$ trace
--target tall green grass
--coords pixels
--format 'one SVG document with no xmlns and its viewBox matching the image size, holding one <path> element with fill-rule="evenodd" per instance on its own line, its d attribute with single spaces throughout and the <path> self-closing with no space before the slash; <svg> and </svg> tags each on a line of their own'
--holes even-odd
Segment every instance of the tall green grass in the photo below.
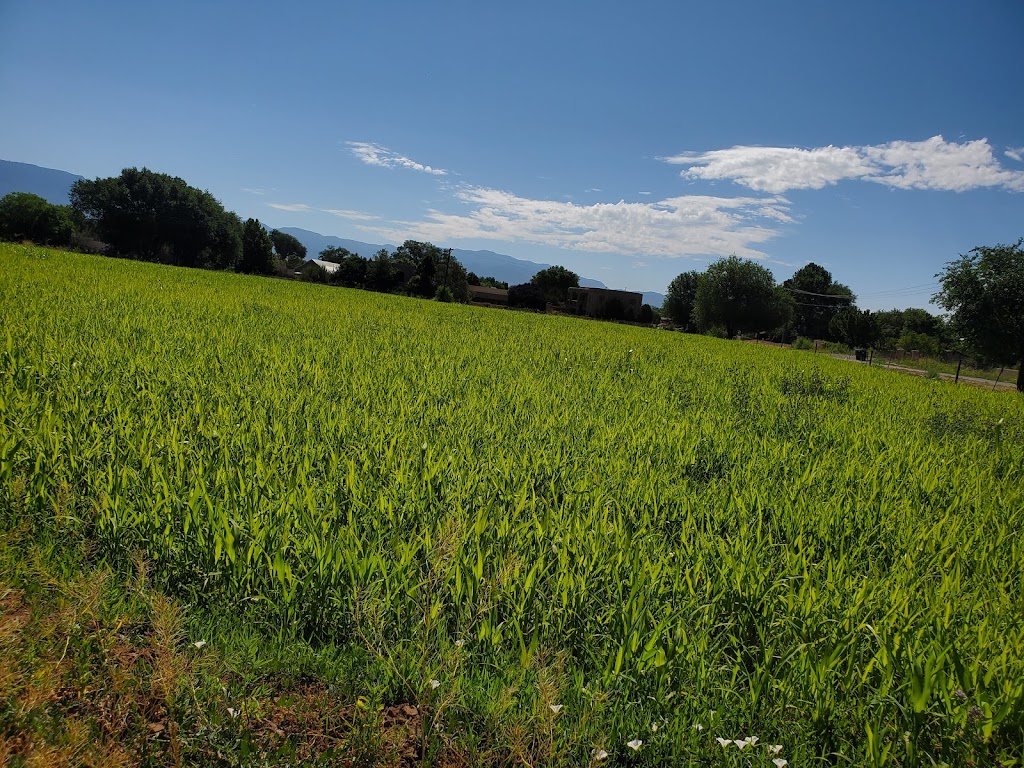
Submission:
<svg viewBox="0 0 1024 768">
<path fill-rule="evenodd" d="M 202 610 L 229 611 L 279 634 L 368 649 L 388 671 L 387 696 L 433 707 L 436 725 L 466 743 L 506 721 L 533 722 L 536 761 L 586 763 L 602 748 L 613 761 L 661 764 L 711 758 L 728 765 L 770 765 L 769 743 L 794 765 L 820 759 L 870 765 L 1020 763 L 1024 741 L 1024 612 L 1022 608 L 1024 408 L 1020 397 L 961 388 L 786 350 L 574 319 L 442 304 L 385 295 L 88 257 L 17 246 L 0 246 L 0 523 L 58 537 L 63 526 L 84 526 L 113 567 L 127 569 L 138 552 L 152 561 L 155 584 Z M 745 750 L 718 738 L 759 737 Z"/>
</svg>

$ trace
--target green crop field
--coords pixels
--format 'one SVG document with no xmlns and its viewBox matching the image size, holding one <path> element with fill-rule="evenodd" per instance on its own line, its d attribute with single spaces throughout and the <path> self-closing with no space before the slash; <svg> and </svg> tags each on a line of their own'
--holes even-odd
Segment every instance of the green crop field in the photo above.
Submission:
<svg viewBox="0 0 1024 768">
<path fill-rule="evenodd" d="M 0 582 L 32 594 L 25 565 L 77 544 L 81 567 L 104 568 L 130 594 L 144 568 L 147 588 L 174 600 L 188 631 L 171 643 L 195 665 L 244 632 L 279 650 L 278 673 L 311 658 L 341 704 L 382 711 L 404 704 L 418 712 L 416 760 L 441 764 L 811 765 L 1019 765 L 1024 755 L 1024 399 L 910 377 L 805 353 L 592 321 L 444 304 L 378 294 L 3 245 L 0 254 Z M 206 730 L 257 728 L 269 706 L 265 686 L 230 692 L 231 720 L 204 719 Z M 9 741 L 30 725 L 0 678 L 0 725 Z M 73 634 L 55 650 L 64 668 L 82 645 Z M 198 626 L 208 633 L 202 651 L 192 646 Z"/>
</svg>

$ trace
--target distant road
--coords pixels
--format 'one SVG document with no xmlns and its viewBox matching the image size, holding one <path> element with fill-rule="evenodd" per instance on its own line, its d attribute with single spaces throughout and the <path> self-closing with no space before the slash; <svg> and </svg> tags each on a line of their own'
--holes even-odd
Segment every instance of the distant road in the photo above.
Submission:
<svg viewBox="0 0 1024 768">
<path fill-rule="evenodd" d="M 1016 391 L 1015 378 L 1017 373 L 1013 371 L 1012 376 L 1008 374 L 1008 380 L 995 381 L 961 374 L 958 381 L 984 388 L 1008 391 Z M 928 372 L 924 370 L 891 363 L 879 363 L 872 364 L 872 367 L 885 368 L 919 376 L 926 376 Z M 830 353 L 833 357 L 857 363 L 855 356 L 837 353 Z M 955 374 L 937 373 L 938 377 L 942 379 L 952 381 L 956 379 Z"/>
</svg>

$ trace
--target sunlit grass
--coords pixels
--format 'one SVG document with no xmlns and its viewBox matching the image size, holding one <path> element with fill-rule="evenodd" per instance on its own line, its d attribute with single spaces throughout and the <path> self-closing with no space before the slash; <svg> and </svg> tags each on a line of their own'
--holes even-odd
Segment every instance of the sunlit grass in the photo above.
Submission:
<svg viewBox="0 0 1024 768">
<path fill-rule="evenodd" d="M 0 523 L 5 531 L 27 523 L 34 536 L 59 538 L 65 525 L 83 531 L 115 572 L 130 573 L 139 556 L 150 564 L 152 587 L 211 617 L 224 614 L 268 634 L 370 653 L 380 678 L 363 693 L 382 703 L 412 702 L 421 714 L 421 755 L 445 748 L 484 762 L 604 763 L 686 764 L 701 757 L 736 765 L 843 755 L 859 765 L 1019 761 L 1024 737 L 1024 613 L 1021 600 L 1024 406 L 1018 397 L 922 380 L 804 353 L 590 321 L 442 304 L 354 291 L 0 245 Z"/>
</svg>

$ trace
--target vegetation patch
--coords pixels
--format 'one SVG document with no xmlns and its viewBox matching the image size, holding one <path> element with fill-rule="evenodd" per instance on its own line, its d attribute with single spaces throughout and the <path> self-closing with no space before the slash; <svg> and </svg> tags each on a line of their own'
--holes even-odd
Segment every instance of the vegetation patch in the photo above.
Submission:
<svg viewBox="0 0 1024 768">
<path fill-rule="evenodd" d="M 1024 516 L 1020 398 L 975 389 L 947 387 L 819 355 L 573 318 L 509 312 L 229 274 L 2 245 L 0 252 L 0 747 L 12 765 L 281 765 L 302 761 L 327 765 L 680 765 L 703 764 L 1015 765 L 1024 757 L 1024 617 L 1019 600 Z M 1001 438 L 967 425 L 1000 423 Z"/>
</svg>

